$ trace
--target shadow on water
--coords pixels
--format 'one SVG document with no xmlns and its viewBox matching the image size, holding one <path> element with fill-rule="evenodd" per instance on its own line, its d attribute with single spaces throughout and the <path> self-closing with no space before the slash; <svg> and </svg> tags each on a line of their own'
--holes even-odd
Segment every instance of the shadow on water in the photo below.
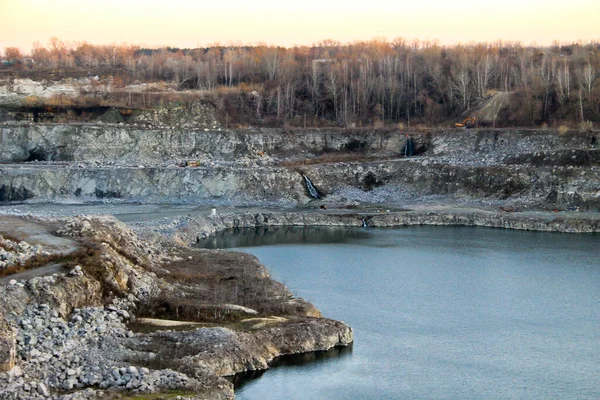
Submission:
<svg viewBox="0 0 600 400">
<path fill-rule="evenodd" d="M 352 342 L 349 346 L 336 347 L 327 351 L 319 351 L 292 355 L 288 355 L 276 358 L 270 365 L 269 370 L 262 370 L 248 371 L 239 373 L 227 379 L 234 384 L 234 390 L 237 391 L 252 381 L 259 378 L 268 371 L 276 368 L 279 370 L 283 369 L 304 368 L 308 367 L 313 368 L 317 367 L 321 364 L 325 363 L 334 359 L 338 359 L 351 356 L 353 349 Z"/>
<path fill-rule="evenodd" d="M 271 245 L 294 244 L 302 244 L 311 243 L 315 244 L 324 243 L 345 243 L 359 239 L 369 239 L 369 233 L 362 228 L 350 227 L 259 227 L 255 228 L 234 228 L 219 233 L 215 236 L 200 240 L 197 245 L 202 248 L 217 249 Z"/>
</svg>

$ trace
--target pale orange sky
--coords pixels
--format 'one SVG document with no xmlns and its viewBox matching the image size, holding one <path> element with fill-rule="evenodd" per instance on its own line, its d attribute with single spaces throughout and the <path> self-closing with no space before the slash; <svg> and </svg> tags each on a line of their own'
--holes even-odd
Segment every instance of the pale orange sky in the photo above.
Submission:
<svg viewBox="0 0 600 400">
<path fill-rule="evenodd" d="M 36 40 L 45 45 L 52 36 L 68 41 L 85 41 L 96 44 L 127 43 L 154 46 L 196 47 L 216 43 L 241 42 L 247 44 L 262 42 L 277 45 L 311 44 L 324 39 L 332 39 L 344 42 L 369 39 L 377 37 L 431 40 L 437 39 L 442 44 L 478 41 L 519 41 L 525 44 L 550 44 L 554 39 L 563 42 L 600 40 L 600 0 L 447 0 L 298 0 L 294 1 L 254 0 L 42 0 L 0 0 L 0 49 L 9 46 L 16 46 L 28 52 Z"/>
</svg>

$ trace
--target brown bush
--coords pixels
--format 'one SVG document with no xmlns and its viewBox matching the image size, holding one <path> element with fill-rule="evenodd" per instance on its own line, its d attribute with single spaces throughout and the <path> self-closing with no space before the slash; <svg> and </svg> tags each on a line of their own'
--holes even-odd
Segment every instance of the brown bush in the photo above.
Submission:
<svg viewBox="0 0 600 400">
<path fill-rule="evenodd" d="M 258 311 L 260 316 L 273 315 L 292 315 L 301 314 L 305 311 L 303 303 L 287 303 L 288 299 L 291 295 L 285 286 L 270 279 L 263 268 L 254 257 L 240 253 L 211 253 L 200 251 L 189 251 L 182 254 L 180 259 L 162 266 L 170 272 L 164 272 L 158 275 L 170 284 L 163 287 L 156 286 L 139 307 L 138 315 L 142 316 L 202 322 L 235 322 L 248 317 L 246 313 L 226 308 L 223 304 L 235 304 Z"/>
</svg>

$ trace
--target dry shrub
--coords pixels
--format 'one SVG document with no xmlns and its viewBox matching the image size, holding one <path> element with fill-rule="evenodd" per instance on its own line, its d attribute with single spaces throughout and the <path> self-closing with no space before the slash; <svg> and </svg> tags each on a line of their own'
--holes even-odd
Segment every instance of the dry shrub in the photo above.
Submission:
<svg viewBox="0 0 600 400">
<path fill-rule="evenodd" d="M 41 267 L 47 265 L 51 263 L 57 263 L 64 262 L 68 256 L 62 254 L 40 255 L 36 255 L 31 258 L 27 260 L 22 264 L 14 264 L 0 271 L 0 277 L 4 277 L 25 271 L 31 269 Z"/>
<path fill-rule="evenodd" d="M 429 128 L 424 124 L 418 124 L 414 126 L 414 129 L 418 132 L 425 132 L 429 130 Z"/>
<path fill-rule="evenodd" d="M 264 89 L 263 85 L 254 83 L 246 83 L 242 82 L 237 86 L 240 92 L 244 92 L 248 93 L 254 91 L 260 92 L 264 90 Z"/>
<path fill-rule="evenodd" d="M 39 106 L 43 104 L 44 104 L 44 100 L 38 96 L 30 95 L 21 100 L 22 104 L 27 107 L 32 107 Z"/>
<path fill-rule="evenodd" d="M 579 131 L 583 133 L 592 131 L 594 126 L 592 121 L 587 120 L 585 121 L 580 123 L 579 130 Z"/>
<path fill-rule="evenodd" d="M 561 124 L 558 128 L 558 133 L 559 135 L 563 135 L 567 133 L 569 131 L 569 127 L 567 125 L 563 124 Z"/>
<path fill-rule="evenodd" d="M 14 235 L 10 233 L 0 233 L 0 236 L 6 240 L 9 240 L 13 242 L 18 243 L 22 241 L 23 239 Z"/>
<path fill-rule="evenodd" d="M 75 101 L 71 98 L 63 94 L 59 94 L 61 95 L 54 95 L 49 98 L 46 102 L 47 105 L 59 107 L 70 107 L 75 105 Z"/>
<path fill-rule="evenodd" d="M 248 315 L 224 305 L 234 304 L 254 309 L 261 315 L 285 314 L 302 315 L 304 303 L 287 303 L 290 294 L 283 284 L 270 280 L 256 259 L 251 256 L 239 253 L 223 253 L 216 256 L 212 253 L 194 251 L 181 254 L 181 259 L 172 261 L 162 266 L 169 269 L 169 273 L 158 273 L 158 276 L 170 284 L 162 288 L 156 287 L 143 301 L 138 311 L 139 316 L 201 322 L 225 321 L 234 322 L 247 317 Z M 188 258 L 188 253 L 192 258 Z"/>
<path fill-rule="evenodd" d="M 397 128 L 402 131 L 406 129 L 406 127 L 404 123 L 402 122 L 398 122 L 397 124 Z"/>
<path fill-rule="evenodd" d="M 234 86 L 230 87 L 226 86 L 220 86 L 213 90 L 215 95 L 222 96 L 229 94 L 236 94 L 241 92 L 239 88 L 240 87 Z"/>
</svg>

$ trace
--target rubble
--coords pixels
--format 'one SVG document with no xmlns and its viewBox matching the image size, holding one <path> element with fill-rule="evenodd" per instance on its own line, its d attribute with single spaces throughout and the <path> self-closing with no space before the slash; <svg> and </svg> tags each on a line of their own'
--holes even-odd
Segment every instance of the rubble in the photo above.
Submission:
<svg viewBox="0 0 600 400">
<path fill-rule="evenodd" d="M 13 265 L 21 265 L 26 263 L 30 259 L 39 255 L 47 256 L 51 253 L 44 251 L 42 245 L 31 245 L 24 241 L 15 242 L 0 235 L 0 270 L 1 270 Z"/>
<path fill-rule="evenodd" d="M 223 399 L 232 397 L 233 387 L 223 376 L 253 368 L 266 368 L 273 359 L 284 354 L 321 350 L 350 344 L 353 339 L 351 328 L 340 322 L 324 319 L 313 306 L 301 299 L 294 298 L 284 286 L 271 280 L 266 269 L 251 256 L 167 247 L 160 243 L 142 240 L 129 228 L 111 216 L 75 216 L 56 221 L 58 234 L 75 239 L 80 245 L 78 263 L 50 274 L 0 281 L 0 399 L 52 399 L 71 400 L 101 398 L 121 392 L 132 394 L 159 393 L 176 390 L 186 394 L 181 398 L 206 398 Z M 223 269 L 229 279 L 232 274 L 242 274 L 248 282 L 258 282 L 265 297 L 261 307 L 249 307 L 250 303 L 232 303 L 224 292 L 222 303 L 214 305 L 223 313 L 237 313 L 241 316 L 263 316 L 275 307 L 288 315 L 261 329 L 240 332 L 225 328 L 197 328 L 192 324 L 189 331 L 135 332 L 130 328 L 142 306 L 147 308 L 159 293 L 203 293 L 206 289 L 202 280 L 182 284 L 163 279 L 171 274 L 164 266 L 178 263 L 199 263 L 217 272 Z M 227 268 L 211 266 L 222 261 Z M 286 303 L 282 306 L 280 297 L 283 292 Z"/>
</svg>

